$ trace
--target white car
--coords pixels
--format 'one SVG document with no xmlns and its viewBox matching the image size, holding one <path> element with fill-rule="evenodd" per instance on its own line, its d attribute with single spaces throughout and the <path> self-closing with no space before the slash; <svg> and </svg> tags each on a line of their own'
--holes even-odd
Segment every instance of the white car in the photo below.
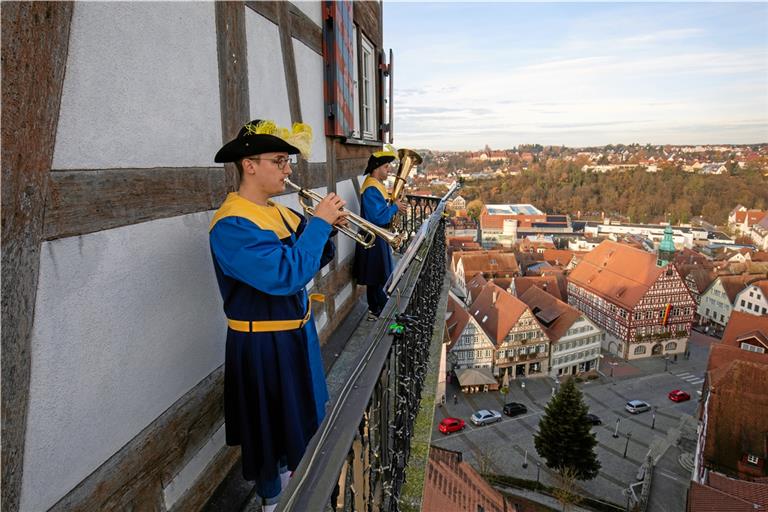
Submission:
<svg viewBox="0 0 768 512">
<path fill-rule="evenodd" d="M 631 400 L 625 405 L 625 409 L 632 414 L 636 414 L 650 410 L 651 406 L 646 402 L 639 400 Z"/>
<path fill-rule="evenodd" d="M 497 411 L 493 410 L 489 410 L 483 409 L 475 412 L 471 417 L 471 422 L 477 426 L 484 425 L 501 421 L 502 417 L 501 413 Z"/>
</svg>

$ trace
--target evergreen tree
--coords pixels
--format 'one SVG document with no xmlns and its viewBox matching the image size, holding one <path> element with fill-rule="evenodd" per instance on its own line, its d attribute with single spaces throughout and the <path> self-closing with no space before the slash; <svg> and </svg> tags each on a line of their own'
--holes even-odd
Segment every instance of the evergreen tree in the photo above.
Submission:
<svg viewBox="0 0 768 512">
<path fill-rule="evenodd" d="M 575 386 L 574 379 L 567 379 L 560 387 L 559 391 L 547 404 L 544 415 L 539 423 L 539 430 L 534 437 L 535 446 L 538 453 L 546 462 L 547 467 L 553 468 L 562 474 L 570 470 L 579 480 L 588 480 L 596 477 L 601 466 L 594 451 L 597 441 L 591 430 L 591 425 L 587 422 L 586 415 L 588 410 L 583 400 L 581 391 Z"/>
</svg>

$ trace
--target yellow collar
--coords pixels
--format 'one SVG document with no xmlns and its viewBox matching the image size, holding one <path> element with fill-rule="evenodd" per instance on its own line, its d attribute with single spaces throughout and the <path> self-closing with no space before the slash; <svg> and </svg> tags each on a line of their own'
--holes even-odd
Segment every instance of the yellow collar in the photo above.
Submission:
<svg viewBox="0 0 768 512">
<path fill-rule="evenodd" d="M 289 237 L 291 232 L 295 232 L 300 222 L 300 218 L 285 206 L 272 202 L 267 206 L 259 205 L 241 197 L 236 191 L 228 194 L 224 202 L 214 215 L 209 228 L 210 231 L 220 219 L 228 217 L 239 217 L 244 218 L 252 222 L 262 229 L 272 231 L 281 239 Z M 286 227 L 286 223 L 290 226 L 291 231 Z"/>
<path fill-rule="evenodd" d="M 377 189 L 387 201 L 390 199 L 390 195 L 383 183 L 369 175 L 365 179 L 362 185 L 361 190 L 361 195 L 368 187 L 373 187 Z"/>
</svg>

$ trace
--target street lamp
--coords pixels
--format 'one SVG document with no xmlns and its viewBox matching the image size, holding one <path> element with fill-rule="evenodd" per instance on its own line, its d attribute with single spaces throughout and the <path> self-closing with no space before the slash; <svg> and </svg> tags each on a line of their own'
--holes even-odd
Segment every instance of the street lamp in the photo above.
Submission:
<svg viewBox="0 0 768 512">
<path fill-rule="evenodd" d="M 522 465 L 522 466 L 524 469 L 528 467 L 527 458 L 527 450 L 526 448 L 524 455 L 524 461 Z"/>
<path fill-rule="evenodd" d="M 617 418 L 615 428 L 614 434 L 613 432 L 612 437 L 614 438 L 619 438 L 618 431 L 620 420 L 620 418 Z"/>
<path fill-rule="evenodd" d="M 627 441 L 626 442 L 623 458 L 626 458 L 628 447 L 629 442 L 632 434 L 630 433 L 632 432 L 627 432 L 626 437 Z"/>
<path fill-rule="evenodd" d="M 665 372 L 669 371 L 668 370 L 668 366 L 669 360 L 668 356 L 666 356 L 664 357 L 665 363 Z"/>
<path fill-rule="evenodd" d="M 541 463 L 539 462 L 537 462 L 537 491 L 539 487 L 540 475 Z"/>
<path fill-rule="evenodd" d="M 656 411 L 658 407 L 656 406 L 654 406 L 652 410 L 652 422 L 651 429 L 655 429 Z"/>
</svg>

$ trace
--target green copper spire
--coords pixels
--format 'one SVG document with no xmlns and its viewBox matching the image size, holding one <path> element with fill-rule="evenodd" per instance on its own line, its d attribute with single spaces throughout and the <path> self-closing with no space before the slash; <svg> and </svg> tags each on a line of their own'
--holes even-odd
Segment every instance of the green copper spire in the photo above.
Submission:
<svg viewBox="0 0 768 512">
<path fill-rule="evenodd" d="M 675 249 L 673 238 L 673 231 L 670 224 L 668 224 L 664 231 L 664 236 L 659 246 L 658 253 L 657 266 L 661 267 L 666 265 L 674 259 Z"/>
</svg>

